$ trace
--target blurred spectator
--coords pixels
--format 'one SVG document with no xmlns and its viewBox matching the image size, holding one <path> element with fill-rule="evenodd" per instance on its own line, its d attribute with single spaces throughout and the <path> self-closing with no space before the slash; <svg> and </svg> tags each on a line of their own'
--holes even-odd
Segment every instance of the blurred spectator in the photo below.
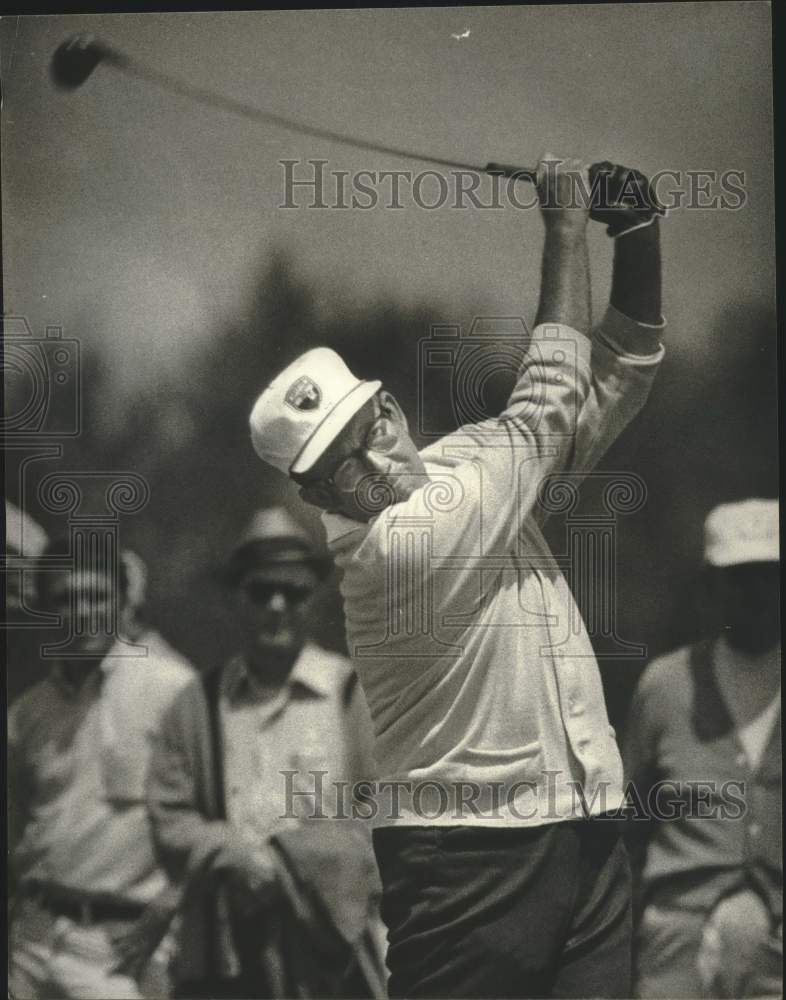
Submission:
<svg viewBox="0 0 786 1000">
<path fill-rule="evenodd" d="M 155 857 L 144 794 L 151 739 L 166 708 L 192 675 L 183 663 L 150 652 L 140 657 L 125 640 L 128 632 L 128 579 L 123 561 L 118 568 L 101 563 L 78 570 L 68 564 L 71 543 L 65 539 L 51 544 L 42 555 L 61 559 L 59 568 L 41 568 L 36 577 L 40 609 L 59 616 L 63 627 L 46 635 L 50 643 L 66 634 L 68 655 L 57 659 L 47 677 L 27 690 L 10 708 L 8 723 L 9 838 L 11 887 L 10 993 L 17 1000 L 42 997 L 80 998 L 85 997 L 132 998 L 141 997 L 139 982 L 170 921 L 176 897 Z M 103 626 L 117 611 L 118 635 Z"/>
<path fill-rule="evenodd" d="M 150 625 L 146 617 L 148 573 L 145 563 L 135 552 L 127 549 L 120 553 L 128 585 L 126 623 L 126 634 L 133 642 L 146 647 L 155 655 L 175 662 L 179 662 L 190 670 L 194 670 L 192 664 L 168 643 L 161 633 Z"/>
<path fill-rule="evenodd" d="M 349 821 L 307 820 L 322 809 L 328 818 L 337 806 L 333 782 L 351 782 L 374 777 L 370 718 L 349 661 L 305 641 L 309 600 L 328 567 L 305 532 L 282 507 L 258 512 L 230 556 L 227 573 L 241 652 L 185 689 L 167 716 L 152 766 L 149 799 L 156 839 L 167 868 L 184 886 L 181 941 L 177 964 L 178 995 L 192 997 L 370 996 L 383 994 L 382 957 L 371 939 L 377 884 L 370 839 Z"/>
<path fill-rule="evenodd" d="M 137 644 L 146 648 L 149 654 L 173 663 L 179 663 L 190 671 L 194 671 L 193 665 L 172 646 L 157 629 L 151 626 L 147 619 L 148 571 L 146 564 L 133 550 L 126 549 L 120 554 L 127 580 L 126 626 L 125 631 L 128 638 Z M 179 930 L 177 915 L 173 913 L 173 918 L 160 943 L 151 957 L 140 985 L 154 996 L 170 994 L 171 988 L 170 974 Z M 176 891 L 172 897 L 172 906 L 176 908 L 180 894 Z M 164 922 L 168 911 L 162 909 L 161 915 Z"/>
<path fill-rule="evenodd" d="M 44 675 L 37 655 L 35 612 L 30 613 L 35 604 L 35 562 L 47 545 L 47 535 L 31 516 L 6 499 L 5 503 L 6 527 L 3 573 L 5 596 L 4 632 L 5 636 L 7 697 L 10 702 L 27 686 Z"/>
<path fill-rule="evenodd" d="M 705 554 L 708 589 L 721 618 L 716 636 L 656 660 L 644 671 L 629 718 L 626 762 L 639 799 L 658 814 L 648 822 L 629 822 L 635 867 L 641 867 L 641 912 L 638 959 L 638 995 L 644 997 L 753 997 L 782 995 L 782 876 L 780 660 L 778 501 L 753 500 L 716 507 L 705 523 Z M 662 780 L 658 795 L 651 794 Z"/>
<path fill-rule="evenodd" d="M 27 512 L 21 510 L 6 498 L 5 505 L 6 529 L 6 556 L 11 558 L 20 557 L 33 560 L 41 554 L 47 545 L 47 537 L 44 531 Z M 33 574 L 20 569 L 6 569 L 5 579 L 6 613 L 8 621 L 13 622 L 18 612 L 30 603 L 34 595 Z"/>
</svg>

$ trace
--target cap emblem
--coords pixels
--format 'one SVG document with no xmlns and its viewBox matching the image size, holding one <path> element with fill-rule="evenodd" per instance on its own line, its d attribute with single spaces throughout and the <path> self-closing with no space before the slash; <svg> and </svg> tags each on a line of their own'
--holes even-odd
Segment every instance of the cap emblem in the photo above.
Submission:
<svg viewBox="0 0 786 1000">
<path fill-rule="evenodd" d="M 298 411 L 310 411 L 318 408 L 322 398 L 322 394 L 320 388 L 310 377 L 303 375 L 296 380 L 287 391 L 285 397 L 286 404 Z"/>
</svg>

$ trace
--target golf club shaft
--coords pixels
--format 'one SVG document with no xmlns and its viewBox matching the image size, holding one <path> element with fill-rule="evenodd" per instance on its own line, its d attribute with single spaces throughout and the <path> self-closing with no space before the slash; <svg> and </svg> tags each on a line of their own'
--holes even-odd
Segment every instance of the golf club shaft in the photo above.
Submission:
<svg viewBox="0 0 786 1000">
<path fill-rule="evenodd" d="M 461 170 L 497 174 L 534 183 L 536 178 L 535 169 L 506 164 L 490 163 L 483 166 L 426 154 L 364 139 L 320 127 L 258 108 L 240 101 L 182 81 L 172 76 L 137 62 L 118 50 L 106 47 L 104 54 L 104 60 L 127 74 L 153 84 L 171 93 L 193 100 L 202 105 L 242 117 L 260 124 L 272 125 L 293 132 L 371 152 L 375 152 Z"/>
</svg>

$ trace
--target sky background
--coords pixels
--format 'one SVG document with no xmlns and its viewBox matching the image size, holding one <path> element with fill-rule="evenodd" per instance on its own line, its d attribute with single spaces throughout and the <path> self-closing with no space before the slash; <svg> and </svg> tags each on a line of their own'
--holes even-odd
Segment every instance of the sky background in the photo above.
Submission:
<svg viewBox="0 0 786 1000">
<path fill-rule="evenodd" d="M 632 472 L 646 482 L 648 502 L 619 526 L 618 591 L 622 634 L 656 653 L 702 636 L 709 628 L 701 585 L 702 523 L 712 505 L 753 495 L 773 496 L 778 488 L 770 8 L 763 2 L 16 17 L 0 20 L 4 298 L 7 313 L 27 318 L 36 336 L 53 324 L 83 345 L 85 384 L 84 430 L 68 446 L 56 470 L 128 470 L 144 477 L 151 489 L 145 513 L 123 519 L 123 540 L 149 562 L 151 615 L 173 642 L 202 667 L 219 661 L 237 640 L 214 574 L 253 508 L 285 498 L 301 518 L 304 511 L 282 479 L 260 465 L 248 442 L 247 415 L 259 390 L 291 354 L 324 341 L 339 348 L 365 377 L 381 377 L 414 417 L 418 344 L 433 320 L 468 325 L 474 315 L 535 317 L 543 228 L 537 210 L 423 209 L 404 194 L 402 210 L 284 210 L 283 159 L 327 159 L 331 171 L 421 169 L 423 164 L 357 151 L 223 115 L 102 67 L 75 93 L 55 91 L 47 69 L 54 49 L 70 34 L 91 32 L 151 67 L 197 86 L 329 129 L 456 160 L 534 165 L 542 151 L 625 164 L 645 171 L 744 171 L 747 201 L 739 211 L 675 210 L 662 224 L 667 355 L 645 411 L 605 456 L 601 469 Z M 621 719 L 641 663 L 603 659 L 601 664 L 613 719 Z M 596 319 L 608 298 L 612 247 L 601 226 L 589 227 Z M 343 641 L 340 605 L 334 585 L 313 620 L 320 640 L 339 649 Z M 25 454 L 7 456 L 7 491 L 19 499 Z M 49 532 L 64 531 L 64 518 L 31 508 Z M 553 517 L 548 540 L 562 552 L 564 522 Z M 582 505 L 597 511 L 601 485 L 584 487 Z M 6 371 L 7 383 L 23 401 L 29 386 Z M 27 497 L 46 470 L 44 462 L 31 466 Z M 19 684 L 33 676 L 23 656 Z"/>
<path fill-rule="evenodd" d="M 749 201 L 741 211 L 675 211 L 664 227 L 665 299 L 673 354 L 698 369 L 707 364 L 718 314 L 730 303 L 773 303 L 773 260 L 770 8 L 764 3 L 614 5 L 9 17 L 0 22 L 4 101 L 2 115 L 3 271 L 6 312 L 27 317 L 36 333 L 55 323 L 88 345 L 102 343 L 117 389 L 131 393 L 166 367 L 185 365 L 191 345 L 244 314 L 257 275 L 274 247 L 287 247 L 329 311 L 337 301 L 427 301 L 460 318 L 473 309 L 532 317 L 536 306 L 542 228 L 536 211 L 421 210 L 408 198 L 402 211 L 283 210 L 283 159 L 327 158 L 331 169 L 420 169 L 421 165 L 235 120 L 101 67 L 76 93 L 56 92 L 48 78 L 48 59 L 69 33 L 93 32 L 139 60 L 200 86 L 325 127 L 469 162 L 499 160 L 533 164 L 544 149 L 592 160 L 609 159 L 645 170 L 744 170 Z M 597 312 L 607 295 L 611 255 L 601 228 L 591 234 Z M 471 36 L 459 42 L 450 36 L 468 28 Z"/>
</svg>

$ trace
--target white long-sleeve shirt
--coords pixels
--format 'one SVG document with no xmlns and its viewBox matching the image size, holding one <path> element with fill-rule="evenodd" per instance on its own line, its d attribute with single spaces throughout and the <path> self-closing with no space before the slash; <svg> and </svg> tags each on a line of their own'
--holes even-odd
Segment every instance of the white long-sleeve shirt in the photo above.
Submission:
<svg viewBox="0 0 786 1000">
<path fill-rule="evenodd" d="M 622 765 L 613 730 L 609 725 L 596 658 L 570 591 L 540 531 L 545 514 L 537 498 L 543 477 L 562 471 L 588 472 L 644 403 L 663 353 L 656 328 L 635 323 L 611 308 L 591 339 L 563 325 L 537 326 L 506 409 L 499 417 L 459 428 L 421 452 L 429 479 L 421 489 L 364 524 L 331 513 L 324 516 L 329 545 L 341 570 L 348 643 L 371 713 L 376 735 L 375 754 L 383 781 L 377 801 L 376 822 L 412 825 L 469 824 L 533 826 L 615 808 L 622 801 Z M 626 353 L 627 345 L 644 345 L 649 353 Z"/>
</svg>

